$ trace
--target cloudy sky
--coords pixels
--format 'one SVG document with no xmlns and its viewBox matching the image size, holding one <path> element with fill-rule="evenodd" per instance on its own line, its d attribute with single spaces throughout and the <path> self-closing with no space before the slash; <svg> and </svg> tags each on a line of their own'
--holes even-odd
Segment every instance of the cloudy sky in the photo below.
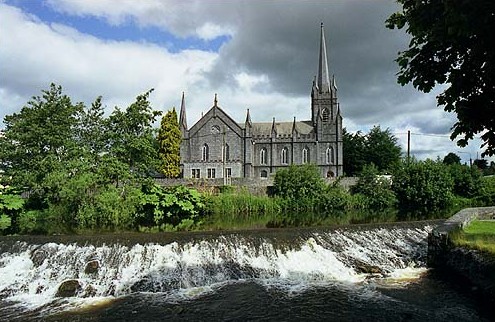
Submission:
<svg viewBox="0 0 495 322">
<path fill-rule="evenodd" d="M 320 21 L 325 25 L 330 72 L 336 76 L 340 105 L 347 130 L 366 132 L 375 125 L 391 129 L 405 150 L 408 129 L 412 132 L 411 151 L 418 159 L 443 157 L 449 152 L 455 152 L 465 161 L 476 158 L 481 143 L 476 139 L 465 149 L 458 148 L 448 137 L 456 117 L 436 107 L 435 95 L 439 93 L 423 94 L 408 86 L 402 87 L 396 83 L 397 66 L 394 60 L 399 50 L 406 49 L 409 38 L 403 31 L 385 29 L 384 20 L 399 8 L 393 0 L 369 1 L 351 0 L 329 1 L 275 1 L 253 0 L 238 1 L 190 0 L 180 1 L 150 0 L 42 0 L 38 1 L 0 0 L 0 119 L 21 109 L 32 96 L 38 95 L 52 83 L 60 84 L 73 101 L 82 101 L 89 105 L 100 94 L 109 112 L 116 106 L 126 108 L 139 93 L 155 88 L 151 98 L 154 109 L 165 111 L 173 107 L 180 107 L 181 93 L 185 92 L 189 127 L 193 124 L 212 106 L 214 94 L 218 93 L 219 106 L 239 122 L 243 122 L 248 107 L 254 122 L 271 121 L 272 116 L 281 121 L 310 119 L 310 93 L 312 80 L 317 71 Z"/>
</svg>

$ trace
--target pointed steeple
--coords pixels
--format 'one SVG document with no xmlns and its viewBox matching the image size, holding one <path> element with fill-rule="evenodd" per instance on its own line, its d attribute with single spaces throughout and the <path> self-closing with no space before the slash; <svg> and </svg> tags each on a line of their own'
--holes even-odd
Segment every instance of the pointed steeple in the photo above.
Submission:
<svg viewBox="0 0 495 322">
<path fill-rule="evenodd" d="M 247 126 L 251 127 L 252 125 L 251 117 L 250 116 L 250 112 L 248 108 L 247 111 L 245 123 L 246 128 Z"/>
<path fill-rule="evenodd" d="M 321 23 L 320 40 L 320 45 L 319 58 L 318 67 L 317 86 L 320 93 L 325 92 L 330 92 L 330 85 L 328 65 L 326 46 L 323 23 Z"/>
<path fill-rule="evenodd" d="M 276 128 L 275 117 L 273 117 L 272 127 L 271 132 L 272 136 L 276 136 L 277 132 Z"/>
<path fill-rule="evenodd" d="M 292 129 L 292 131 L 293 137 L 296 133 L 297 135 L 296 121 L 296 117 L 294 116 L 293 124 Z"/>
<path fill-rule="evenodd" d="M 332 89 L 335 93 L 337 91 L 337 87 L 335 77 L 335 75 L 333 75 L 332 78 Z"/>
<path fill-rule="evenodd" d="M 182 96 L 181 105 L 179 119 L 179 125 L 182 130 L 187 130 L 187 125 L 186 112 L 185 99 L 185 95 L 183 91 Z"/>
</svg>

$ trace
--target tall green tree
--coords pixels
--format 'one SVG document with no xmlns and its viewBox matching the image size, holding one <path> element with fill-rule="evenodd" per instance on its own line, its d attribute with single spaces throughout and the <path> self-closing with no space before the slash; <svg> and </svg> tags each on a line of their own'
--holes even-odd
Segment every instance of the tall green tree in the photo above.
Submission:
<svg viewBox="0 0 495 322">
<path fill-rule="evenodd" d="M 109 124 L 109 144 L 111 147 L 110 152 L 111 156 L 115 156 L 117 159 L 112 161 L 120 168 L 127 168 L 135 175 L 140 176 L 144 176 L 156 170 L 158 157 L 155 142 L 153 124 L 161 113 L 153 110 L 149 101 L 149 96 L 153 90 L 150 90 L 136 97 L 136 101 L 129 106 L 124 112 L 117 107 L 110 116 L 108 120 Z"/>
<path fill-rule="evenodd" d="M 170 111 L 169 111 L 162 117 L 161 124 L 158 134 L 157 139 L 159 146 L 159 157 L 160 161 L 159 170 L 166 178 L 177 178 L 180 174 L 180 146 L 182 138 L 175 108 L 174 108 Z"/>
<path fill-rule="evenodd" d="M 387 173 L 391 171 L 394 166 L 400 162 L 401 156 L 401 148 L 398 144 L 397 138 L 391 133 L 389 129 L 382 130 L 379 126 L 375 126 L 368 133 L 364 135 L 360 132 L 353 134 L 343 130 L 343 154 L 344 170 L 348 176 L 355 176 L 360 174 L 365 165 L 374 164 L 380 173 Z"/>
<path fill-rule="evenodd" d="M 456 113 L 458 120 L 453 126 L 452 139 L 461 138 L 456 142 L 461 146 L 466 146 L 475 134 L 481 133 L 482 145 L 485 149 L 481 156 L 495 155 L 495 38 L 493 34 L 495 27 L 495 2 L 491 0 L 468 1 L 462 0 L 397 0 L 402 6 L 402 10 L 391 15 L 386 22 L 387 28 L 406 28 L 406 32 L 412 37 L 407 50 L 400 52 L 396 61 L 399 65 L 398 82 L 402 85 L 412 82 L 413 86 L 422 92 L 429 92 L 438 84 L 447 84 L 446 88 L 437 98 L 437 103 L 447 111 Z"/>
<path fill-rule="evenodd" d="M 364 166 L 367 162 L 366 158 L 365 143 L 365 136 L 361 132 L 351 133 L 347 132 L 345 128 L 343 130 L 343 167 L 345 172 L 347 176 L 354 176 L 361 172 Z"/>
<path fill-rule="evenodd" d="M 366 136 L 365 147 L 367 163 L 373 163 L 379 171 L 383 173 L 391 171 L 393 167 L 399 163 L 401 159 L 401 148 L 398 144 L 398 140 L 391 132 L 389 128 L 383 130 L 378 126 L 374 126 Z"/>
<path fill-rule="evenodd" d="M 74 105 L 68 96 L 62 94 L 62 87 L 51 83 L 49 90 L 42 91 L 42 96 L 36 96 L 23 107 L 20 112 L 5 116 L 4 120 L 5 126 L 4 136 L 0 141 L 0 166 L 2 171 L 13 178 L 12 184 L 35 193 L 42 193 L 45 189 L 44 181 L 48 174 L 57 171 L 69 161 L 81 155 L 81 150 L 75 139 L 78 122 L 84 106 L 80 103 Z"/>
</svg>

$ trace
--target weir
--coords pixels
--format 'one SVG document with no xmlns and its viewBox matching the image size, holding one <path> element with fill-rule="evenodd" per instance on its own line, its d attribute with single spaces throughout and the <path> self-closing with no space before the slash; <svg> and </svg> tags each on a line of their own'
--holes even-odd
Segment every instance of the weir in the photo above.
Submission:
<svg viewBox="0 0 495 322">
<path fill-rule="evenodd" d="M 178 239 L 164 242 L 134 243 L 129 236 L 125 242 L 111 243 L 111 235 L 95 243 L 80 240 L 63 242 L 60 236 L 55 243 L 48 237 L 33 239 L 35 243 L 26 241 L 0 240 L 2 252 L 0 259 L 0 297 L 3 302 L 0 313 L 15 306 L 17 310 L 35 310 L 41 307 L 54 309 L 62 296 L 71 296 L 67 301 L 82 302 L 105 298 L 117 298 L 137 292 L 161 292 L 170 297 L 187 298 L 210 291 L 217 286 L 242 280 L 252 280 L 263 285 L 272 284 L 304 287 L 317 284 L 338 283 L 349 285 L 362 283 L 371 278 L 399 277 L 404 274 L 424 271 L 426 266 L 427 237 L 432 228 L 429 223 L 419 223 L 403 227 L 399 226 L 322 229 L 278 230 L 258 232 L 242 232 L 215 234 L 168 234 L 168 239 Z M 136 239 L 144 238 L 142 233 Z"/>
</svg>

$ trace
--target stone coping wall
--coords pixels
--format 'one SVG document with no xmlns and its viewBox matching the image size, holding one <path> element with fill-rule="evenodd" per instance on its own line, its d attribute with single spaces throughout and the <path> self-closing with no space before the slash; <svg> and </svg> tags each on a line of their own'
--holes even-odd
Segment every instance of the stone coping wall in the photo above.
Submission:
<svg viewBox="0 0 495 322">
<path fill-rule="evenodd" d="M 270 195 L 273 190 L 274 181 L 273 180 L 273 176 L 265 179 L 255 178 L 240 178 L 229 178 L 224 181 L 224 178 L 206 179 L 178 178 L 179 179 L 155 178 L 155 182 L 163 186 L 171 186 L 182 185 L 195 188 L 201 191 L 215 192 L 219 190 L 219 188 L 225 185 L 229 185 L 235 187 L 235 189 L 245 189 L 251 193 L 257 195 Z M 324 179 L 327 184 L 331 184 L 338 180 L 339 185 L 347 190 L 358 182 L 358 177 L 342 177 L 340 178 L 328 178 Z"/>
<path fill-rule="evenodd" d="M 471 221 L 478 219 L 486 220 L 495 219 L 495 207 L 482 207 L 478 208 L 467 208 L 460 211 L 432 230 L 428 237 L 428 266 L 438 270 L 450 278 L 451 277 L 457 281 L 463 281 L 473 289 L 478 290 L 478 294 L 484 297 L 487 302 L 495 304 L 495 256 L 475 250 L 456 246 L 450 241 L 450 235 L 458 230 L 463 228 L 468 225 Z"/>
</svg>

